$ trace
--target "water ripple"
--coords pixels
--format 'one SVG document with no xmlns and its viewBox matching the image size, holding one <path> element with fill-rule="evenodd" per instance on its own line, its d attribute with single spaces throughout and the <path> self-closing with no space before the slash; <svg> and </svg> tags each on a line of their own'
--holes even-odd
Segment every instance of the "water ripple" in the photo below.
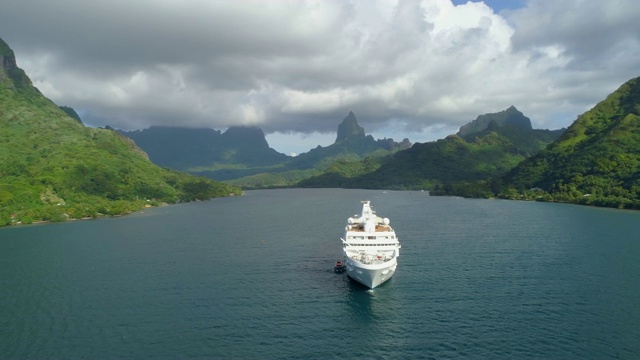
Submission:
<svg viewBox="0 0 640 360">
<path fill-rule="evenodd" d="M 4 229 L 0 230 L 0 358 L 81 358 L 382 359 L 451 359 L 458 358 L 503 359 L 629 359 L 640 358 L 640 244 L 631 234 L 640 233 L 640 213 L 553 204 L 427 197 L 422 193 L 300 189 L 249 192 L 247 196 L 160 208 L 117 219 Z M 398 272 L 390 281 L 371 292 L 331 269 L 340 254 L 339 241 L 345 218 L 358 210 L 359 200 L 370 199 L 379 213 L 391 219 L 403 245 Z"/>
</svg>

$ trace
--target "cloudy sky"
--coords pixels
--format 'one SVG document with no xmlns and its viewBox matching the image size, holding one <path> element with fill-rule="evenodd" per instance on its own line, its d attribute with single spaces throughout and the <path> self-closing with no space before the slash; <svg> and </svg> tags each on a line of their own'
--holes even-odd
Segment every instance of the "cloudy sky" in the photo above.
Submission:
<svg viewBox="0 0 640 360">
<path fill-rule="evenodd" d="M 460 126 L 485 113 L 501 111 L 513 104 L 532 120 L 534 127 L 555 129 L 566 126 L 629 79 L 640 76 L 640 11 L 637 0 L 452 0 L 360 0 L 270 0 L 93 0 L 3 0 L 0 10 L 0 36 L 16 53 L 17 61 L 41 91 L 58 104 L 74 107 L 86 124 L 131 130 L 160 125 L 216 128 L 222 130 L 233 125 L 256 125 L 263 129 L 271 146 L 282 153 L 298 153 L 333 143 L 338 124 L 352 110 L 367 133 L 377 138 L 391 137 L 399 141 L 406 137 L 413 142 L 431 141 L 456 132 Z"/>
</svg>

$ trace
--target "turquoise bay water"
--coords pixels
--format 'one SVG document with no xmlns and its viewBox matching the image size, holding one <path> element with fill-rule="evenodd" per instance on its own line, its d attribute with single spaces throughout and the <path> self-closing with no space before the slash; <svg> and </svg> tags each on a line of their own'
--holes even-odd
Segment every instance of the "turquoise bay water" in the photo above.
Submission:
<svg viewBox="0 0 640 360">
<path fill-rule="evenodd" d="M 640 359 L 640 213 L 559 204 L 432 197 L 422 192 L 392 192 L 326 189 L 249 191 L 245 196 L 145 210 L 127 217 L 0 229 L 0 358 L 142 358 L 329 359 L 333 358 L 428 359 L 459 358 Z M 340 255 L 340 240 L 347 217 L 360 211 L 360 200 L 369 200 L 380 215 L 390 218 L 403 246 L 395 278 L 371 292 L 331 269 Z"/>
</svg>

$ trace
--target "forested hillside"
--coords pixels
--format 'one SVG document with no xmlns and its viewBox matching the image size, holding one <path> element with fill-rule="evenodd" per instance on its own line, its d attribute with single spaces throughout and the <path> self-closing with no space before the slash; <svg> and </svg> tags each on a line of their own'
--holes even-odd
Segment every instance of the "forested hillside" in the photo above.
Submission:
<svg viewBox="0 0 640 360">
<path fill-rule="evenodd" d="M 493 185 L 501 197 L 544 199 L 551 201 L 560 201 L 603 206 L 640 209 L 640 78 L 634 78 L 626 83 L 593 108 L 580 116 L 568 129 L 563 136 L 543 151 L 522 163 Z"/>
<path fill-rule="evenodd" d="M 133 139 L 137 145 L 147 152 L 151 160 L 156 164 L 248 188 L 264 188 L 293 186 L 299 181 L 321 173 L 334 161 L 361 160 L 369 156 L 380 156 L 387 155 L 410 146 L 408 138 L 399 144 L 392 139 L 375 140 L 359 125 L 352 111 L 338 126 L 336 141 L 327 147 L 319 146 L 297 156 L 293 157 L 280 153 L 269 147 L 264 134 L 261 128 L 234 126 L 223 132 L 212 129 L 191 129 L 176 127 L 153 127 L 146 129 L 121 133 Z"/>
<path fill-rule="evenodd" d="M 290 157 L 269 147 L 262 130 L 256 127 L 243 127 L 237 126 L 231 127 L 224 132 L 212 129 L 203 128 L 161 127 L 154 126 L 147 129 L 134 131 L 119 131 L 124 135 L 134 140 L 137 145 L 145 151 L 153 162 L 161 166 L 192 173 L 198 173 L 206 169 L 213 171 L 219 168 L 262 168 L 286 162 Z M 223 177 L 212 177 L 223 181 Z"/>
<path fill-rule="evenodd" d="M 149 161 L 144 153 L 130 140 L 111 130 L 86 127 L 44 96 L 34 87 L 26 74 L 17 66 L 14 54 L 7 44 L 0 39 L 0 226 L 17 223 L 29 223 L 42 220 L 51 221 L 62 221 L 68 219 L 124 214 L 146 206 L 237 194 L 242 191 L 238 188 L 160 168 Z"/>
<path fill-rule="evenodd" d="M 516 108 L 512 107 L 495 115 L 487 114 L 480 116 L 481 122 L 475 121 L 464 126 L 464 136 L 454 135 L 432 142 L 414 144 L 411 148 L 397 152 L 393 155 L 382 158 L 370 158 L 363 161 L 342 161 L 333 163 L 324 174 L 299 182 L 300 187 L 339 187 L 362 188 L 407 189 L 430 189 L 446 184 L 480 180 L 505 173 L 527 157 L 539 151 L 558 137 L 563 131 L 536 130 L 531 128 L 530 120 L 522 115 Z M 505 113 L 509 114 L 510 121 L 498 121 Z"/>
<path fill-rule="evenodd" d="M 251 173 L 244 169 L 230 169 L 225 172 L 234 180 L 228 182 L 245 188 L 280 187 L 295 187 L 299 182 L 321 174 L 335 163 L 349 163 L 361 161 L 365 159 L 377 161 L 386 156 L 410 147 L 411 143 L 406 138 L 401 142 L 397 142 L 392 139 L 375 139 L 370 135 L 366 135 L 365 129 L 359 125 L 354 114 L 350 112 L 347 116 L 338 126 L 336 139 L 334 143 L 325 147 L 318 146 L 305 153 L 298 155 L 279 165 L 268 168 L 263 168 L 262 171 Z M 220 175 L 222 170 L 215 172 Z"/>
</svg>

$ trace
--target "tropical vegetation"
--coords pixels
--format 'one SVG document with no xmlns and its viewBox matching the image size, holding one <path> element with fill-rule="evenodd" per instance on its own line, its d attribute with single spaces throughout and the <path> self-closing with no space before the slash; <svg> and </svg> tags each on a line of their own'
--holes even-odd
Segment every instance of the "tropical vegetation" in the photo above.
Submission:
<svg viewBox="0 0 640 360">
<path fill-rule="evenodd" d="M 557 138 L 563 130 L 555 131 L 531 129 L 530 121 L 513 107 L 502 112 L 482 115 L 478 119 L 484 124 L 474 126 L 474 131 L 456 134 L 433 142 L 417 143 L 410 148 L 385 157 L 371 157 L 361 161 L 340 161 L 330 165 L 323 174 L 301 181 L 297 186 L 306 187 L 332 187 L 394 189 L 412 189 L 431 190 L 464 182 L 472 182 L 503 174 L 531 155 L 536 153 Z M 501 121 L 505 112 L 509 113 L 511 119 L 518 118 L 521 123 Z"/>
<path fill-rule="evenodd" d="M 195 200 L 242 193 L 240 188 L 158 167 L 149 161 L 145 154 L 129 139 L 111 130 L 86 127 L 80 122 L 41 94 L 22 70 L 16 66 L 14 54 L 5 42 L 0 40 L 0 127 L 0 226 L 18 223 L 31 223 L 37 221 L 62 221 L 68 219 L 91 218 L 103 215 L 116 215 L 125 214 L 147 206 Z"/>
<path fill-rule="evenodd" d="M 358 123 L 354 114 L 350 112 L 346 118 L 339 124 L 335 143 L 325 147 L 320 146 L 294 157 L 280 153 L 269 147 L 262 130 L 256 127 L 232 126 L 223 133 L 212 129 L 192 129 L 173 127 L 151 127 L 147 129 L 121 133 L 133 139 L 149 156 L 151 160 L 157 164 L 190 173 L 203 176 L 247 189 L 290 187 L 305 179 L 321 174 L 336 161 L 359 161 L 369 157 L 382 157 L 410 147 L 408 139 L 398 143 L 390 139 L 374 140 Z"/>
<path fill-rule="evenodd" d="M 632 209 L 640 209 L 640 77 L 628 81 L 593 108 L 580 116 L 559 139 L 540 152 L 519 164 L 504 175 L 481 181 L 449 184 L 435 188 L 435 194 L 456 195 L 475 197 L 495 197 L 514 199 L 563 202 L 608 207 Z"/>
</svg>

